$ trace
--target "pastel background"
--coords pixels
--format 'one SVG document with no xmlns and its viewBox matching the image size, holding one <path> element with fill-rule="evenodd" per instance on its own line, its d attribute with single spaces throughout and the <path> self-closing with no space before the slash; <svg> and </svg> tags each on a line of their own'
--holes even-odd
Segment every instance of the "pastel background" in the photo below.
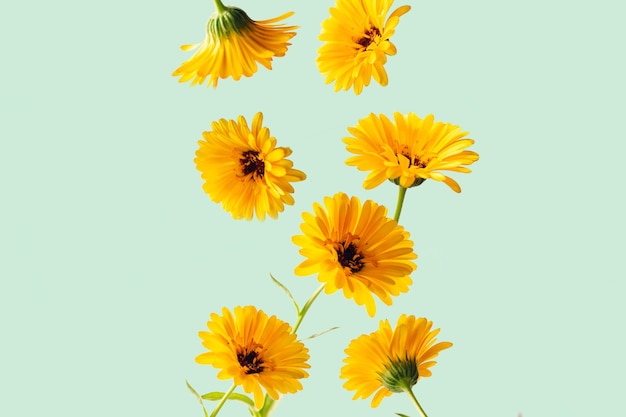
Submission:
<svg viewBox="0 0 626 417">
<path fill-rule="evenodd" d="M 625 106 L 624 7 L 621 1 L 404 1 L 414 8 L 402 18 L 393 40 L 399 52 L 386 65 L 390 81 L 386 88 L 373 84 L 359 96 L 327 87 L 315 66 L 320 25 L 334 1 L 240 0 L 236 3 L 258 21 L 295 10 L 288 23 L 301 26 L 286 56 L 249 79 L 220 81 L 217 90 L 180 84 L 169 74 L 190 55 L 177 49 L 182 44 L 199 42 L 213 6 L 209 0 L 178 2 L 35 1 L 2 3 L 0 14 L 3 64 L 0 68 L 0 330 L 0 416 L 202 416 L 202 411 L 185 386 L 185 378 L 200 391 L 225 390 L 230 382 L 215 380 L 215 369 L 195 364 L 194 357 L 203 351 L 197 335 L 213 311 L 251 303 L 292 323 L 295 316 L 288 298 L 268 279 L 271 272 L 303 302 L 319 286 L 314 277 L 296 278 L 292 270 L 301 259 L 290 239 L 299 232 L 300 214 L 327 195 L 342 191 L 394 207 L 397 192 L 389 183 L 369 192 L 361 187 L 365 174 L 345 165 L 345 129 L 370 113 L 413 112 L 461 125 L 476 142 L 473 148 L 481 157 L 469 175 L 455 175 L 464 192 L 457 194 L 432 180 L 408 192 L 401 222 L 411 232 L 419 258 L 412 289 L 388 307 L 379 302 L 375 319 L 342 295 L 320 296 L 300 329 L 302 337 L 339 325 L 339 329 L 309 342 L 312 369 L 302 392 L 284 398 L 274 416 L 390 416 L 397 412 L 418 415 L 402 394 L 385 399 L 377 410 L 366 401 L 353 401 L 338 376 L 348 341 L 376 329 L 381 318 L 395 321 L 402 312 L 430 318 L 454 347 L 442 353 L 431 377 L 420 381 L 414 390 L 430 416 L 533 417 L 624 416 L 625 337 L 624 204 Z M 213 120 L 244 115 L 249 121 L 258 110 L 281 146 L 292 147 L 295 166 L 309 174 L 306 182 L 296 184 L 295 203 L 275 221 L 255 222 L 235 221 L 204 194 L 193 160 L 198 140 Z M 226 405 L 220 416 L 247 416 L 242 404 Z"/>
</svg>

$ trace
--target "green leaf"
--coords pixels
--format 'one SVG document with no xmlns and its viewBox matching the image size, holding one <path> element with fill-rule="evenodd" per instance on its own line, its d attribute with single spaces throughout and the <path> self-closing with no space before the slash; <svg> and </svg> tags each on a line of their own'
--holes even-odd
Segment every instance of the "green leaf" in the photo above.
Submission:
<svg viewBox="0 0 626 417">
<path fill-rule="evenodd" d="M 410 417 L 404 414 L 398 413 L 394 413 L 397 415 L 401 417 Z"/>
<path fill-rule="evenodd" d="M 231 400 L 240 401 L 244 403 L 253 408 L 254 408 L 254 403 L 251 398 L 245 395 L 237 393 L 232 393 L 228 396 L 227 400 Z M 218 401 L 222 399 L 225 394 L 224 392 L 211 392 L 201 396 L 202 399 L 212 401 Z"/>
<path fill-rule="evenodd" d="M 193 388 L 188 382 L 189 381 L 185 381 L 188 388 L 197 399 L 199 402 L 203 410 L 204 414 L 205 417 L 208 417 L 208 414 L 203 404 L 203 399 Z"/>
<path fill-rule="evenodd" d="M 270 274 L 270 276 L 274 283 L 282 289 L 287 295 L 294 305 L 296 310 L 296 314 L 299 315 L 300 313 L 300 308 L 288 288 L 281 283 L 275 278 L 274 278 L 272 274 Z"/>
<path fill-rule="evenodd" d="M 301 340 L 307 340 L 312 339 L 327 333 L 334 330 L 338 329 L 340 327 L 335 326 L 335 327 L 330 328 L 322 332 L 314 334 L 303 339 Z"/>
</svg>

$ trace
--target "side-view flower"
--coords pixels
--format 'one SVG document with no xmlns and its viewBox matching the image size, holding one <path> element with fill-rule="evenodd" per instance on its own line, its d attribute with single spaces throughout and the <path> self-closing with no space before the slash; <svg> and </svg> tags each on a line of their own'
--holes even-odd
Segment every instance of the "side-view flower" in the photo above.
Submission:
<svg viewBox="0 0 626 417">
<path fill-rule="evenodd" d="M 222 308 L 222 316 L 212 313 L 207 325 L 209 331 L 198 332 L 203 345 L 209 351 L 196 356 L 196 363 L 207 364 L 219 369 L 218 378 L 224 380 L 233 379 L 233 387 L 224 397 L 224 401 L 236 386 L 241 386 L 245 392 L 254 394 L 254 406 L 258 409 L 262 408 L 264 401 L 264 389 L 272 399 L 277 400 L 281 394 L 294 393 L 303 388 L 300 379 L 308 377 L 308 373 L 303 369 L 310 368 L 308 349 L 300 342 L 296 340 L 296 335 L 292 333 L 290 325 L 274 316 L 268 317 L 266 313 L 253 306 L 238 307 L 234 308 L 234 314 L 227 308 Z M 219 408 L 213 413 L 217 414 Z"/>
<path fill-rule="evenodd" d="M 371 403 L 371 407 L 378 407 L 383 399 L 395 392 L 407 392 L 420 411 L 425 414 L 413 394 L 411 388 L 418 380 L 432 375 L 430 368 L 436 364 L 434 360 L 441 351 L 452 346 L 450 342 L 435 342 L 439 329 L 431 330 L 432 322 L 426 319 L 402 314 L 393 330 L 388 320 L 382 320 L 378 330 L 368 335 L 362 335 L 351 341 L 345 352 L 347 356 L 344 360 L 345 364 L 340 371 L 340 377 L 346 380 L 344 387 L 348 390 L 355 391 L 354 399 L 365 399 L 374 394 Z"/>
<path fill-rule="evenodd" d="M 293 162 L 287 158 L 292 152 L 290 148 L 276 146 L 276 139 L 270 136 L 269 128 L 262 126 L 263 114 L 260 112 L 255 115 L 250 129 L 243 115 L 237 121 L 222 119 L 212 123 L 212 131 L 203 131 L 203 140 L 198 141 L 199 145 L 194 162 L 204 181 L 203 189 L 214 202 L 221 203 L 223 208 L 231 214 L 233 218 L 251 220 L 255 214 L 259 220 L 264 220 L 267 215 L 275 219 L 284 209 L 284 204 L 293 205 L 294 201 L 292 195 L 294 189 L 291 183 L 304 180 L 306 176 L 303 172 L 293 168 Z"/>
<path fill-rule="evenodd" d="M 276 23 L 291 16 L 294 12 L 289 12 L 272 19 L 257 21 L 253 20 L 240 8 L 224 6 L 220 0 L 214 0 L 216 10 L 209 19 L 206 26 L 206 37 L 202 43 L 181 45 L 181 49 L 187 51 L 197 49 L 193 56 L 173 72 L 173 76 L 180 77 L 179 82 L 186 82 L 191 80 L 191 85 L 203 84 L 208 77 L 208 85 L 217 86 L 218 79 L 231 77 L 235 80 L 239 80 L 243 76 L 249 77 L 258 71 L 257 62 L 268 69 L 272 68 L 271 63 L 274 56 L 279 57 L 284 56 L 290 43 L 288 42 L 296 33 L 297 26 L 287 26 Z"/>
<path fill-rule="evenodd" d="M 410 10 L 410 6 L 404 5 L 394 10 L 386 19 L 394 0 L 337 0 L 335 7 L 329 9 L 331 16 L 322 23 L 322 29 L 319 39 L 325 43 L 318 49 L 317 65 L 327 84 L 334 82 L 334 91 L 354 89 L 355 94 L 360 94 L 365 86 L 369 85 L 372 77 L 383 86 L 388 85 L 388 76 L 384 66 L 388 56 L 396 55 L 396 46 L 389 40 L 394 34 L 400 17 Z"/>
<path fill-rule="evenodd" d="M 307 259 L 295 268 L 295 274 L 299 276 L 318 275 L 318 280 L 325 284 L 324 291 L 329 294 L 341 289 L 346 298 L 352 298 L 359 305 L 365 305 L 369 315 L 373 317 L 377 308 L 372 293 L 388 305 L 392 304 L 392 297 L 408 291 L 412 281 L 409 274 L 416 269 L 416 265 L 412 260 L 417 258 L 407 231 L 394 220 L 387 217 L 387 209 L 370 200 L 362 204 L 357 197 L 349 197 L 344 193 L 339 193 L 331 197 L 324 197 L 324 206 L 318 203 L 313 204 L 313 214 L 306 212 L 302 214 L 303 222 L 299 228 L 305 234 L 293 236 L 292 241 L 302 249 L 298 252 Z"/>
<path fill-rule="evenodd" d="M 393 121 L 386 116 L 372 114 L 360 120 L 356 126 L 347 129 L 352 136 L 343 138 L 347 150 L 356 155 L 348 158 L 345 164 L 356 167 L 362 171 L 370 171 L 363 184 L 364 188 L 371 189 L 381 184 L 386 180 L 390 180 L 401 187 L 408 188 L 420 185 L 427 179 L 442 181 L 457 193 L 461 191 L 459 184 L 453 179 L 445 175 L 441 171 L 469 173 L 470 169 L 466 167 L 479 159 L 478 154 L 465 149 L 474 143 L 460 127 L 449 123 L 435 122 L 432 114 L 423 119 L 411 112 L 405 115 L 395 111 Z"/>
</svg>

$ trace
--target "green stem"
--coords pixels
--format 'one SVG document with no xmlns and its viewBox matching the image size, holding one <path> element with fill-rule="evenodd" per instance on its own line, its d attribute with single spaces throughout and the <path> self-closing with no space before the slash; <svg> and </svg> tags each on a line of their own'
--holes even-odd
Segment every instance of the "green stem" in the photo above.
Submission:
<svg viewBox="0 0 626 417">
<path fill-rule="evenodd" d="M 398 185 L 399 189 L 398 197 L 397 201 L 396 208 L 394 216 L 394 220 L 399 223 L 400 213 L 401 213 L 404 200 L 407 189 L 407 188 Z"/>
<path fill-rule="evenodd" d="M 410 387 L 406 387 L 404 390 L 409 396 L 412 400 L 415 405 L 420 412 L 423 417 L 428 417 L 426 413 L 421 406 Z"/>
<path fill-rule="evenodd" d="M 325 284 L 322 284 L 313 294 L 307 301 L 304 305 L 302 309 L 298 313 L 298 317 L 296 322 L 292 330 L 292 334 L 296 333 L 304 318 L 310 308 L 312 304 L 324 288 Z M 266 394 L 264 404 L 261 410 L 259 410 L 259 415 L 262 417 L 270 417 L 278 403 L 278 400 L 273 400 L 270 396 Z M 214 417 L 213 415 L 210 417 Z"/>
<path fill-rule="evenodd" d="M 279 400 L 275 400 L 270 397 L 270 396 L 266 394 L 263 407 L 259 410 L 258 411 L 258 416 L 261 417 L 270 417 L 272 414 L 280 399 Z"/>
<path fill-rule="evenodd" d="M 237 384 L 233 384 L 230 389 L 226 392 L 220 401 L 217 405 L 213 412 L 212 412 L 210 417 L 216 417 L 218 413 L 224 404 L 227 400 L 230 394 L 235 390 Z"/>
<path fill-rule="evenodd" d="M 305 304 L 298 314 L 298 318 L 296 322 L 292 331 L 294 335 L 297 331 L 303 319 L 314 301 L 321 292 L 325 285 L 326 284 L 322 284 L 309 299 Z"/>
<path fill-rule="evenodd" d="M 226 6 L 220 1 L 222 0 L 214 0 L 214 4 L 216 9 L 218 13 L 221 13 L 227 10 Z"/>
</svg>

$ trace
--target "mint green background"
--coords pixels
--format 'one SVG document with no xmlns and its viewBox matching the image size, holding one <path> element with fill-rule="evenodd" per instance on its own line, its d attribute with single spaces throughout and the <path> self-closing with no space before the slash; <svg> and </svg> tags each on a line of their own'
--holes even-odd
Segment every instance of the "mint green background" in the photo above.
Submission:
<svg viewBox="0 0 626 417">
<path fill-rule="evenodd" d="M 319 297 L 301 328 L 301 337 L 340 325 L 340 329 L 309 342 L 312 370 L 300 394 L 285 397 L 274 416 L 389 416 L 396 412 L 418 415 L 406 397 L 395 395 L 373 410 L 367 401 L 353 401 L 338 378 L 344 349 L 352 338 L 375 330 L 380 319 L 395 320 L 403 313 L 429 317 L 455 347 L 442 353 L 431 377 L 420 382 L 414 391 L 431 417 L 456 416 L 504 417 L 621 415 L 626 369 L 624 331 L 624 156 L 626 152 L 624 125 L 624 11 L 621 1 L 406 1 L 414 8 L 402 18 L 394 39 L 399 54 L 388 60 L 389 87 L 371 86 L 360 96 L 326 87 L 314 64 L 320 25 L 334 1 L 240 0 L 237 4 L 258 21 L 295 10 L 288 23 L 301 26 L 285 58 L 275 59 L 273 72 L 262 69 L 251 79 L 220 81 L 217 90 L 180 84 L 169 74 L 190 55 L 177 49 L 181 44 L 201 41 L 211 1 L 161 2 L 113 2 L 4 2 L 0 9 L 2 52 L 0 110 L 0 263 L 1 387 L 0 416 L 201 416 L 201 410 L 184 385 L 185 378 L 201 391 L 227 389 L 228 381 L 216 381 L 214 369 L 193 363 L 202 350 L 197 334 L 213 311 L 249 303 L 293 322 L 292 305 L 267 277 L 271 271 L 303 301 L 318 287 L 314 278 L 294 278 L 292 271 L 301 259 L 289 238 L 299 232 L 300 214 L 327 195 L 342 191 L 394 207 L 396 190 L 387 184 L 369 192 L 360 187 L 365 174 L 342 164 L 348 155 L 340 140 L 350 126 L 369 113 L 415 112 L 458 124 L 470 132 L 481 158 L 470 175 L 455 175 L 464 191 L 457 195 L 442 184 L 430 181 L 409 192 L 401 221 L 412 234 L 419 257 L 412 290 L 387 307 L 380 303 L 376 319 L 339 294 Z M 308 181 L 296 184 L 295 203 L 274 222 L 236 222 L 201 191 L 201 179 L 192 162 L 201 132 L 218 118 L 251 117 L 263 110 L 266 124 L 282 146 L 291 146 L 296 167 L 308 172 Z M 222 416 L 248 415 L 241 405 L 225 407 Z"/>
</svg>

